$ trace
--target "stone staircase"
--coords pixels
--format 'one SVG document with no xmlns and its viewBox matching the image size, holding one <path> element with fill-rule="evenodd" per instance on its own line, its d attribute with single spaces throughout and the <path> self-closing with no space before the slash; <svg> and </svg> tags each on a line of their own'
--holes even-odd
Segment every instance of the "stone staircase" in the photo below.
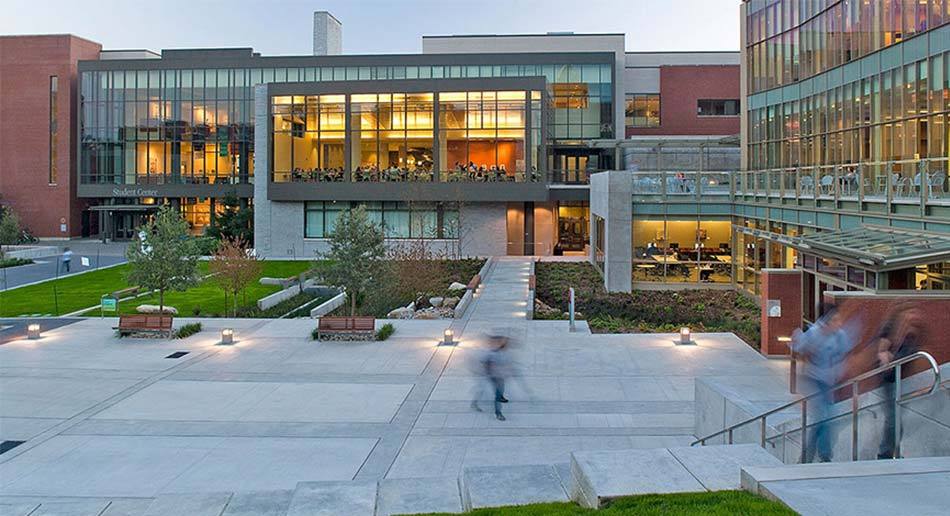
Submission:
<svg viewBox="0 0 950 516">
<path fill-rule="evenodd" d="M 51 514 L 77 516 L 158 516 L 175 515 L 206 516 L 382 516 L 434 512 L 460 513 L 478 508 L 573 500 L 587 507 L 598 507 L 608 500 L 618 496 L 653 493 L 697 492 L 740 488 L 740 468 L 779 466 L 781 462 L 757 445 L 734 445 L 611 451 L 573 452 L 570 464 L 468 467 L 456 478 L 439 477 L 369 481 L 299 482 L 294 490 L 222 493 L 164 494 L 153 499 L 12 500 L 8 496 L 0 501 L 0 513 L 4 516 L 37 516 Z"/>
</svg>

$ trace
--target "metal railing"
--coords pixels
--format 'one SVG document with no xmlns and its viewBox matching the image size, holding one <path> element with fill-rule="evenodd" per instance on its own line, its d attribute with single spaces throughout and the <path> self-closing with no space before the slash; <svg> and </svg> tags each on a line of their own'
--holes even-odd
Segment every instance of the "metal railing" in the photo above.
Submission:
<svg viewBox="0 0 950 516">
<path fill-rule="evenodd" d="M 852 460 L 856 461 L 858 457 L 859 382 L 873 377 L 893 369 L 895 374 L 894 399 L 884 403 L 893 403 L 894 417 L 894 457 L 900 457 L 901 419 L 900 414 L 901 404 L 916 398 L 932 394 L 941 387 L 941 377 L 940 368 L 935 359 L 927 352 L 916 352 L 912 354 L 861 374 L 829 388 L 831 394 L 849 386 L 851 390 Z M 807 448 L 806 432 L 808 425 L 807 410 L 809 400 L 822 395 L 824 392 L 816 392 L 732 425 L 696 440 L 691 445 L 705 445 L 707 441 L 725 434 L 727 438 L 727 444 L 733 444 L 734 430 L 759 421 L 760 435 L 760 446 L 765 447 L 768 441 L 778 439 L 785 439 L 792 430 L 787 430 L 771 437 L 767 437 L 767 418 L 772 415 L 784 411 L 797 405 L 801 405 L 801 420 L 800 427 L 794 431 L 801 431 L 801 462 L 805 463 Z M 901 395 L 902 365 L 917 360 L 925 360 L 933 374 L 932 385 L 911 392 L 906 395 Z"/>
</svg>

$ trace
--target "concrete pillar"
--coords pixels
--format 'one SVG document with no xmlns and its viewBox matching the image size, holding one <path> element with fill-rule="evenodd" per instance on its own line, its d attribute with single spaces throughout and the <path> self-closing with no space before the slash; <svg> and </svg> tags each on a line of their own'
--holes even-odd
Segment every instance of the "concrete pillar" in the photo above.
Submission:
<svg viewBox="0 0 950 516">
<path fill-rule="evenodd" d="M 761 331 L 760 350 L 763 355 L 770 356 L 785 356 L 790 354 L 788 343 L 782 340 L 791 336 L 793 331 L 801 327 L 802 321 L 802 271 L 797 269 L 777 269 L 767 268 L 762 270 L 761 277 Z"/>
<path fill-rule="evenodd" d="M 596 266 L 597 256 L 596 245 L 599 239 L 603 241 L 603 274 L 605 288 L 610 292 L 630 292 L 632 287 L 632 175 L 629 171 L 610 171 L 590 175 L 590 210 L 591 260 Z M 602 239 L 598 234 L 597 217 L 604 219 Z"/>
</svg>

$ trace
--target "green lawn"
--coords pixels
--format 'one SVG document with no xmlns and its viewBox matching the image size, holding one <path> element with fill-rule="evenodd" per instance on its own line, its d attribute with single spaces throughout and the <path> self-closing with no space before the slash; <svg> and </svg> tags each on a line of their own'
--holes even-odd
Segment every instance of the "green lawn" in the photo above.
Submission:
<svg viewBox="0 0 950 516">
<path fill-rule="evenodd" d="M 777 515 L 795 515 L 796 513 L 780 503 L 771 501 L 744 491 L 721 491 L 717 492 L 692 493 L 622 497 L 613 501 L 605 508 L 597 510 L 583 508 L 573 503 L 551 503 L 483 509 L 479 509 L 467 514 L 478 516 L 660 516 L 676 515 L 689 516 Z M 426 516 L 444 516 L 432 514 Z"/>
<path fill-rule="evenodd" d="M 102 295 L 129 287 L 125 279 L 128 269 L 128 264 L 11 290 L 0 292 L 0 316 L 5 317 L 40 314 L 61 315 L 97 305 Z M 183 293 L 166 293 L 166 304 L 177 307 L 181 315 L 191 316 L 195 306 L 200 306 L 203 313 L 223 312 L 224 294 L 217 286 L 207 280 L 198 286 Z M 310 261 L 264 261 L 262 276 L 277 277 L 288 277 L 303 271 L 312 266 Z M 275 286 L 264 286 L 256 283 L 247 291 L 247 304 L 254 304 L 256 300 L 280 289 Z M 157 296 L 148 296 L 120 303 L 120 312 L 129 314 L 138 304 L 157 304 Z M 202 274 L 207 274 L 207 262 L 201 262 L 198 267 Z M 88 315 L 99 315 L 97 311 Z"/>
</svg>

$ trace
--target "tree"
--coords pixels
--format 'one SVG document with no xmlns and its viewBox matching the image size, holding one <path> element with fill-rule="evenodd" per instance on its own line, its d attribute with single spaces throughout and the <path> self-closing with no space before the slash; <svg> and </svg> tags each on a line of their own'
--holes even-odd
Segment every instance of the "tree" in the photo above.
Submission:
<svg viewBox="0 0 950 516">
<path fill-rule="evenodd" d="M 234 193 L 230 193 L 220 201 L 224 208 L 221 214 L 212 213 L 214 223 L 207 229 L 207 235 L 221 240 L 232 239 L 239 239 L 250 247 L 253 247 L 253 209 L 249 207 L 242 207 L 240 200 Z"/>
<path fill-rule="evenodd" d="M 0 257 L 2 257 L 2 247 L 5 246 L 19 244 L 22 232 L 18 216 L 8 207 L 0 210 Z"/>
<path fill-rule="evenodd" d="M 330 250 L 321 256 L 330 262 L 324 269 L 324 278 L 329 284 L 344 288 L 350 300 L 351 316 L 356 314 L 356 305 L 358 296 L 371 286 L 377 278 L 382 260 L 385 254 L 384 238 L 380 229 L 368 219 L 365 209 L 362 205 L 354 209 L 344 212 L 337 218 L 336 225 L 329 237 Z"/>
<path fill-rule="evenodd" d="M 126 280 L 131 284 L 159 292 L 160 313 L 164 313 L 164 296 L 166 291 L 182 291 L 198 283 L 199 278 L 197 265 L 200 253 L 195 239 L 189 236 L 187 223 L 176 211 L 166 206 L 160 209 L 154 218 L 139 228 L 139 238 L 132 242 L 125 253 L 131 267 Z"/>
<path fill-rule="evenodd" d="M 243 240 L 236 238 L 225 238 L 221 243 L 209 263 L 209 270 L 213 275 L 213 279 L 225 292 L 225 315 L 227 315 L 227 294 L 230 293 L 234 308 L 234 316 L 237 312 L 237 301 L 238 293 L 244 290 L 260 276 L 262 267 L 258 258 L 252 254 Z"/>
</svg>

